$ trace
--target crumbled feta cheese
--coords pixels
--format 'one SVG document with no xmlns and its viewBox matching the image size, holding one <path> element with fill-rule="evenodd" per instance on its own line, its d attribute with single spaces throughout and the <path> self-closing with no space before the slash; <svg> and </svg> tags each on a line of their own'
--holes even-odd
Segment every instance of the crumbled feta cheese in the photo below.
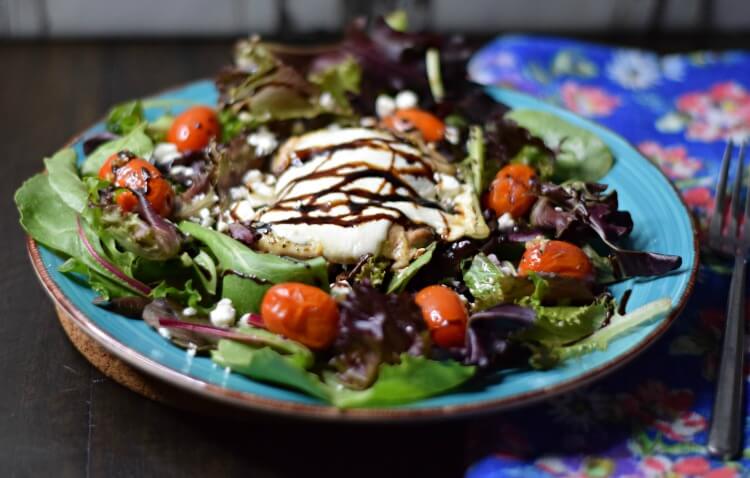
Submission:
<svg viewBox="0 0 750 478">
<path fill-rule="evenodd" d="M 330 293 L 334 298 L 346 296 L 350 293 L 352 289 L 349 283 L 345 281 L 338 281 L 330 284 Z"/>
<path fill-rule="evenodd" d="M 452 144 L 458 144 L 460 140 L 460 136 L 458 128 L 451 126 L 446 126 L 444 134 L 446 140 Z"/>
<path fill-rule="evenodd" d="M 274 194 L 274 188 L 271 187 L 263 182 L 253 183 L 252 188 L 253 192 L 261 196 L 268 197 L 272 197 Z"/>
<path fill-rule="evenodd" d="M 216 230 L 219 232 L 226 232 L 229 228 L 229 223 L 225 221 L 221 218 L 219 218 L 216 223 Z"/>
<path fill-rule="evenodd" d="M 276 181 L 276 177 L 270 174 L 269 174 L 265 176 L 264 183 L 270 186 L 271 186 L 275 185 Z"/>
<path fill-rule="evenodd" d="M 276 148 L 278 146 L 278 142 L 276 136 L 265 128 L 262 128 L 247 136 L 247 143 L 255 148 L 255 154 L 258 156 L 265 156 L 271 154 Z"/>
<path fill-rule="evenodd" d="M 249 185 L 261 181 L 263 178 L 263 174 L 260 170 L 256 169 L 249 169 L 244 175 L 242 181 L 247 185 Z"/>
<path fill-rule="evenodd" d="M 446 195 L 455 195 L 459 193 L 461 189 L 461 185 L 457 179 L 452 175 L 439 173 L 435 173 L 435 179 L 437 183 L 437 189 L 441 196 Z"/>
<path fill-rule="evenodd" d="M 187 307 L 183 309 L 182 314 L 183 315 L 189 317 L 194 316 L 197 314 L 197 310 L 195 308 L 191 307 Z"/>
<path fill-rule="evenodd" d="M 252 325 L 249 320 L 252 314 L 248 313 L 244 313 L 238 320 L 237 326 L 242 326 L 253 326 Z"/>
<path fill-rule="evenodd" d="M 233 325 L 235 321 L 236 311 L 232 304 L 231 300 L 227 298 L 223 298 L 217 303 L 215 308 L 210 313 L 210 320 L 213 325 L 219 327 L 229 327 Z"/>
<path fill-rule="evenodd" d="M 557 212 L 561 212 L 564 210 L 559 206 L 555 206 L 554 209 Z"/>
<path fill-rule="evenodd" d="M 166 339 L 170 339 L 171 338 L 171 334 L 169 330 L 167 328 L 163 327 L 159 327 L 157 330 L 160 335 Z"/>
<path fill-rule="evenodd" d="M 377 119 L 373 117 L 367 116 L 360 118 L 360 125 L 363 127 L 368 128 L 372 128 L 376 126 L 377 124 Z"/>
<path fill-rule="evenodd" d="M 321 107 L 327 110 L 333 110 L 336 108 L 336 104 L 335 100 L 333 96 L 330 92 L 323 92 L 319 98 L 319 103 Z"/>
<path fill-rule="evenodd" d="M 193 168 L 181 165 L 177 165 L 169 168 L 169 174 L 172 176 L 180 176 L 180 175 L 189 177 L 193 176 L 194 172 Z"/>
<path fill-rule="evenodd" d="M 242 199 L 247 198 L 249 194 L 247 187 L 243 186 L 234 187 L 230 188 L 229 192 L 231 199 L 235 201 Z"/>
<path fill-rule="evenodd" d="M 242 200 L 235 203 L 231 208 L 231 213 L 238 221 L 243 222 L 249 222 L 253 220 L 256 214 L 255 209 L 250 201 L 246 200 Z"/>
<path fill-rule="evenodd" d="M 189 342 L 186 352 L 189 358 L 193 358 L 196 354 L 197 350 L 197 345 L 191 342 L 190 344 Z"/>
<path fill-rule="evenodd" d="M 503 230 L 507 230 L 513 228 L 515 224 L 513 218 L 510 213 L 506 212 L 497 219 L 498 229 L 502 231 Z"/>
<path fill-rule="evenodd" d="M 396 95 L 395 100 L 395 105 L 396 109 L 404 109 L 417 107 L 418 103 L 418 96 L 413 91 L 409 90 L 403 90 Z"/>
<path fill-rule="evenodd" d="M 167 166 L 177 159 L 181 157 L 182 155 L 177 149 L 176 145 L 172 143 L 158 143 L 155 147 L 152 153 L 152 159 L 154 163 L 160 166 Z"/>
<path fill-rule="evenodd" d="M 396 108 L 395 102 L 393 98 L 384 94 L 380 94 L 376 99 L 375 105 L 375 109 L 377 116 L 382 118 L 388 116 L 394 112 Z"/>
<path fill-rule="evenodd" d="M 205 207 L 199 210 L 199 217 L 201 226 L 206 227 L 211 227 L 215 221 L 211 214 L 211 211 Z"/>
</svg>

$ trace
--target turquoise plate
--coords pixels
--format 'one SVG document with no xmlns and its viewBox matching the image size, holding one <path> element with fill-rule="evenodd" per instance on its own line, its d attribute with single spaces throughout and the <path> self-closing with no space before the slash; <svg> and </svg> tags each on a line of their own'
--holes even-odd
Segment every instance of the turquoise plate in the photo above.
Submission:
<svg viewBox="0 0 750 478">
<path fill-rule="evenodd" d="M 625 282 L 612 288 L 617 297 L 629 288 L 634 289 L 628 307 L 633 308 L 662 297 L 672 298 L 673 310 L 665 317 L 659 318 L 614 341 L 607 350 L 594 352 L 548 371 L 523 370 L 505 372 L 498 382 L 481 389 L 466 389 L 402 406 L 381 408 L 338 410 L 304 394 L 252 380 L 238 374 L 228 373 L 205 357 L 192 357 L 167 341 L 140 320 L 130 320 L 96 307 L 92 303 L 94 292 L 56 271 L 63 261 L 53 253 L 29 240 L 29 251 L 35 268 L 43 284 L 54 300 L 85 332 L 116 356 L 140 370 L 190 392 L 240 407 L 312 418 L 372 421 L 444 418 L 499 410 L 527 404 L 584 385 L 611 372 L 641 352 L 667 329 L 684 305 L 693 283 L 697 266 L 696 236 L 689 213 L 677 193 L 661 172 L 618 135 L 570 113 L 525 95 L 496 88 L 490 92 L 496 99 L 514 107 L 524 107 L 552 112 L 575 124 L 592 131 L 606 142 L 616 157 L 615 166 L 603 181 L 618 191 L 622 208 L 631 212 L 635 225 L 631 240 L 631 247 L 679 255 L 683 260 L 683 267 L 675 273 L 654 280 Z M 193 103 L 216 104 L 217 93 L 210 81 L 200 81 L 153 97 L 147 104 L 147 115 L 155 118 L 167 108 L 178 111 Z M 82 157 L 81 138 L 104 129 L 102 124 L 97 124 L 72 142 Z"/>
</svg>

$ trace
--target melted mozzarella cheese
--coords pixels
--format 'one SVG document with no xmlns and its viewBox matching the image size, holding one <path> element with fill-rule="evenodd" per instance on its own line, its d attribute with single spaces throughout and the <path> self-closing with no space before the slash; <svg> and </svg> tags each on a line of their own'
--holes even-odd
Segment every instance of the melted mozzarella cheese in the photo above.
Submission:
<svg viewBox="0 0 750 478">
<path fill-rule="evenodd" d="M 385 132 L 361 128 L 323 130 L 290 139 L 277 154 L 290 156 L 281 159 L 292 165 L 278 178 L 275 188 L 276 202 L 260 214 L 257 220 L 270 225 L 273 234 L 278 239 L 305 246 L 305 255 L 322 255 L 332 261 L 346 263 L 355 261 L 365 254 L 378 254 L 393 224 L 398 223 L 429 227 L 445 240 L 452 241 L 464 236 L 485 237 L 489 232 L 483 220 L 475 196 L 469 186 L 459 182 L 453 176 L 435 172 L 430 161 L 415 147 Z"/>
</svg>

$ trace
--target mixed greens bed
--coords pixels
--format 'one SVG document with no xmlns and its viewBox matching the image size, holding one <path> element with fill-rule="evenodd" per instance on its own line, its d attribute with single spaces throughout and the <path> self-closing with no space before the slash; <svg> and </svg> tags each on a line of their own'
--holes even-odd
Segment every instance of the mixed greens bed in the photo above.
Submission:
<svg viewBox="0 0 750 478">
<path fill-rule="evenodd" d="M 198 105 L 148 121 L 144 113 L 148 101 L 132 101 L 113 107 L 106 120 L 107 132 L 84 139 L 82 158 L 70 147 L 45 160 L 46 170 L 25 182 L 15 196 L 22 226 L 33 239 L 67 258 L 60 269 L 97 291 L 96 303 L 133 320 L 142 319 L 166 339 L 194 354 L 207 354 L 217 364 L 239 374 L 299 390 L 341 408 L 401 404 L 439 394 L 502 369 L 554 367 L 562 361 L 607 346 L 611 339 L 670 310 L 667 297 L 626 313 L 626 303 L 617 304 L 606 286 L 632 277 L 663 275 L 681 266 L 680 257 L 623 248 L 622 244 L 634 227 L 630 215 L 618 208 L 617 193 L 598 183 L 614 164 L 611 152 L 598 137 L 549 113 L 504 107 L 463 77 L 470 48 L 459 38 L 408 32 L 402 16 L 372 21 L 355 20 L 340 43 L 326 48 L 295 48 L 249 39 L 236 44 L 234 63 L 216 76 L 219 105 Z"/>
</svg>

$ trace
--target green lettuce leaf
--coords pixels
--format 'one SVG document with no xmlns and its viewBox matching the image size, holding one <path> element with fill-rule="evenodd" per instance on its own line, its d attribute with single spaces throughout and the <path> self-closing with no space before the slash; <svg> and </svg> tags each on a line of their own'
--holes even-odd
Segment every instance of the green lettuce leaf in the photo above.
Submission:
<svg viewBox="0 0 750 478">
<path fill-rule="evenodd" d="M 606 299 L 601 299 L 589 305 L 583 306 L 533 306 L 537 316 L 536 320 L 532 326 L 518 333 L 517 338 L 523 341 L 533 341 L 548 347 L 556 347 L 578 341 L 600 329 L 607 318 L 612 304 Z"/>
<path fill-rule="evenodd" d="M 267 290 L 271 287 L 271 283 L 263 283 L 247 277 L 244 277 L 233 274 L 226 274 L 222 280 L 222 297 L 227 298 L 231 300 L 238 314 L 255 313 L 259 312 L 263 297 Z"/>
<path fill-rule="evenodd" d="M 525 145 L 522 148 L 511 161 L 513 163 L 518 163 L 527 165 L 535 169 L 538 173 L 541 180 L 548 180 L 555 174 L 555 160 L 552 156 L 538 147 L 533 145 Z"/>
<path fill-rule="evenodd" d="M 610 170 L 613 164 L 613 157 L 608 147 L 598 136 L 584 129 L 567 122 L 556 115 L 546 112 L 527 109 L 514 109 L 507 113 L 505 117 L 514 121 L 521 126 L 527 129 L 534 135 L 542 139 L 547 147 L 557 152 L 555 166 L 554 178 L 557 182 L 573 179 L 589 182 L 597 182 Z"/>
<path fill-rule="evenodd" d="M 197 309 L 201 309 L 200 304 L 202 297 L 199 291 L 194 288 L 192 284 L 192 280 L 187 280 L 183 288 L 178 288 L 163 281 L 153 288 L 150 295 L 153 299 L 164 298 L 173 299 L 182 305 L 186 305 Z"/>
<path fill-rule="evenodd" d="M 221 366 L 227 367 L 236 372 L 258 380 L 270 382 L 300 390 L 328 402 L 331 396 L 331 389 L 322 382 L 318 376 L 306 370 L 297 359 L 283 355 L 268 347 L 256 348 L 252 346 L 229 340 L 220 340 L 211 355 L 212 360 Z"/>
<path fill-rule="evenodd" d="M 333 386 L 332 403 L 339 408 L 367 407 L 402 404 L 419 400 L 446 392 L 459 386 L 471 378 L 475 372 L 475 367 L 462 365 L 452 360 L 438 361 L 403 354 L 400 363 L 392 365 L 385 364 L 381 365 L 378 378 L 372 386 L 364 390 L 353 390 L 335 386 L 335 382 L 330 382 Z"/>
<path fill-rule="evenodd" d="M 472 260 L 468 269 L 464 271 L 463 276 L 464 282 L 475 299 L 475 310 L 483 310 L 498 304 L 513 302 L 534 292 L 534 287 L 527 279 L 518 277 L 505 273 L 483 253 L 478 253 Z"/>
<path fill-rule="evenodd" d="M 105 123 L 106 129 L 111 132 L 118 135 L 126 135 L 145 122 L 144 110 L 140 100 L 136 100 L 118 104 L 111 108 L 107 116 Z"/>
<path fill-rule="evenodd" d="M 14 198 L 20 215 L 20 222 L 25 231 L 38 242 L 54 250 L 76 258 L 81 255 L 81 246 L 77 230 L 77 213 L 67 205 L 50 185 L 48 174 L 37 174 L 25 182 L 17 191 Z"/>
<path fill-rule="evenodd" d="M 408 283 L 417 273 L 420 269 L 430 262 L 437 243 L 433 242 L 425 248 L 424 252 L 407 266 L 395 273 L 388 285 L 387 292 L 390 293 L 398 293 L 402 292 Z"/>
<path fill-rule="evenodd" d="M 467 142 L 467 148 L 468 156 L 459 164 L 465 181 L 471 185 L 477 194 L 481 194 L 484 189 L 488 186 L 492 178 L 485 174 L 485 150 L 483 129 L 480 126 L 474 125 L 469 128 L 469 138 Z"/>
<path fill-rule="evenodd" d="M 126 135 L 103 144 L 96 149 L 93 153 L 86 158 L 81 168 L 82 174 L 87 175 L 96 176 L 104 163 L 111 155 L 124 150 L 127 150 L 138 156 L 147 158 L 153 150 L 153 142 L 145 132 L 145 123 L 136 127 Z"/>
<path fill-rule="evenodd" d="M 354 279 L 357 282 L 368 281 L 373 287 L 378 288 L 382 285 L 387 274 L 390 263 L 387 259 L 381 257 L 370 255 L 365 262 L 359 269 L 359 271 L 355 274 Z"/>
<path fill-rule="evenodd" d="M 606 326 L 599 329 L 592 334 L 574 343 L 563 346 L 550 345 L 546 346 L 532 347 L 533 353 L 529 363 L 538 368 L 551 368 L 562 361 L 587 354 L 597 350 L 605 350 L 614 339 L 628 334 L 645 324 L 669 312 L 672 306 L 670 298 L 662 298 L 646 304 L 631 312 L 624 315 L 615 313 Z"/>
<path fill-rule="evenodd" d="M 204 244 L 218 260 L 220 269 L 234 271 L 264 281 L 274 283 L 294 281 L 312 284 L 322 288 L 328 288 L 327 262 L 322 257 L 303 261 L 294 260 L 275 255 L 256 252 L 239 242 L 224 234 L 188 221 L 184 221 L 179 224 L 179 229 Z"/>
<path fill-rule="evenodd" d="M 418 400 L 442 393 L 455 388 L 470 379 L 475 374 L 475 367 L 462 365 L 454 361 L 436 361 L 420 357 L 414 357 L 404 354 L 399 365 L 381 365 L 378 379 L 370 388 L 360 391 L 347 389 L 336 382 L 332 375 L 327 376 L 327 382 L 322 381 L 319 376 L 308 371 L 298 355 L 299 351 L 286 355 L 267 347 L 256 347 L 229 340 L 219 340 L 217 349 L 212 352 L 212 360 L 221 366 L 225 367 L 254 379 L 274 383 L 302 391 L 341 408 L 365 407 L 400 404 Z"/>
<path fill-rule="evenodd" d="M 360 84 L 362 72 L 358 63 L 351 57 L 347 57 L 346 59 L 328 68 L 310 76 L 309 80 L 320 87 L 321 91 L 329 93 L 333 98 L 337 107 L 337 113 L 348 115 L 352 113 L 352 109 L 347 97 L 347 93 L 358 94 L 360 89 Z"/>
<path fill-rule="evenodd" d="M 78 175 L 76 166 L 77 160 L 76 152 L 71 148 L 66 148 L 58 152 L 50 158 L 44 160 L 50 186 L 57 194 L 66 205 L 78 213 L 82 213 L 88 204 L 88 190 Z"/>
</svg>

